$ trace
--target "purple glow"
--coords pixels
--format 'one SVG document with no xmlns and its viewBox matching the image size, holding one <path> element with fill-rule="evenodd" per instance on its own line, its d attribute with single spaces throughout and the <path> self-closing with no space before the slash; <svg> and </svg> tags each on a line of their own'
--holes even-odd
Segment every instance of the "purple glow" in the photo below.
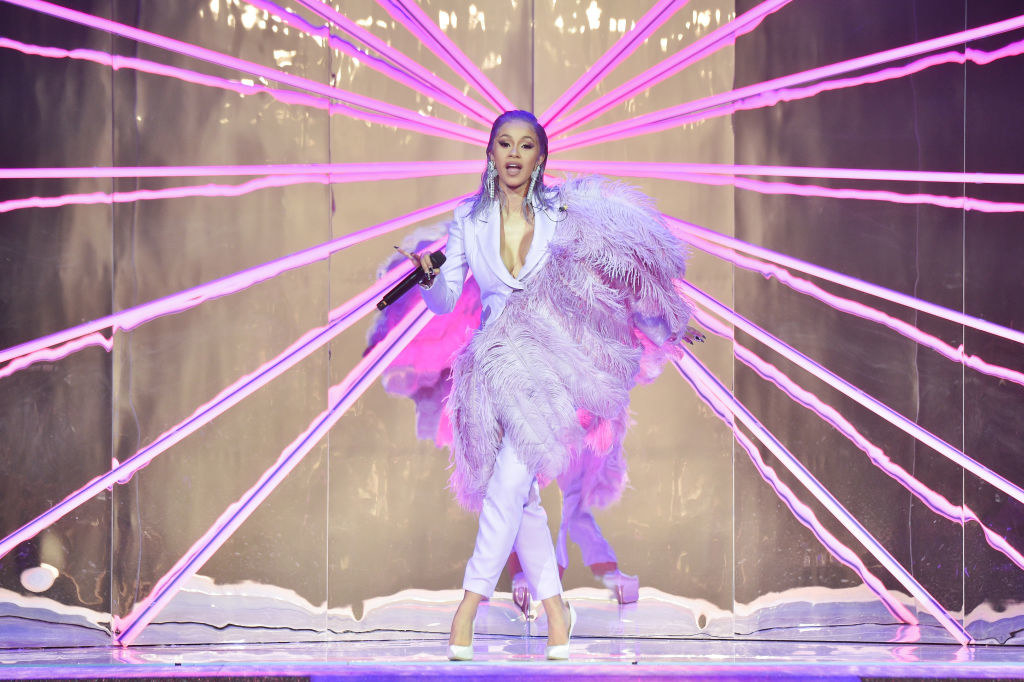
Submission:
<svg viewBox="0 0 1024 682">
<path fill-rule="evenodd" d="M 402 121 L 433 128 L 449 137 L 473 143 L 486 143 L 487 134 L 482 131 L 431 117 L 368 97 L 343 90 L 225 54 L 53 4 L 44 0 L 3 0 L 9 3 L 62 19 L 107 32 L 221 66 L 235 69 L 257 76 L 282 83 L 391 117 L 396 121 Z"/>
<path fill-rule="evenodd" d="M 962 196 L 946 196 L 921 193 L 905 194 L 888 191 L 845 188 L 832 188 L 815 185 L 769 182 L 727 175 L 716 175 L 684 172 L 635 169 L 621 174 L 636 177 L 650 177 L 717 186 L 731 186 L 764 194 L 784 194 L 797 196 L 882 201 L 904 204 L 927 204 L 942 207 L 993 213 L 1024 212 L 1024 203 L 997 202 Z M 552 162 L 553 170 L 577 170 L 602 167 L 602 162 L 570 162 L 566 164 Z"/>
<path fill-rule="evenodd" d="M 480 107 L 467 106 L 464 100 L 473 101 L 465 97 L 456 98 L 432 84 L 440 79 L 429 82 L 413 77 L 382 59 L 371 56 L 351 43 L 333 35 L 327 26 L 317 27 L 296 14 L 288 11 L 268 0 L 245 0 L 248 4 L 263 10 L 302 32 L 325 40 L 330 47 L 358 60 L 370 68 L 394 80 L 427 97 L 444 104 L 456 112 L 489 126 L 493 120 L 493 116 L 482 115 L 476 110 Z"/>
<path fill-rule="evenodd" d="M 1019 331 L 950 309 L 825 268 L 721 234 L 703 227 L 663 214 L 664 218 L 672 228 L 683 235 L 693 235 L 756 257 L 886 300 L 1019 343 L 1024 343 L 1024 332 Z"/>
<path fill-rule="evenodd" d="M 479 160 L 464 161 L 422 161 L 400 162 L 279 164 L 253 165 L 149 166 L 22 168 L 0 168 L 0 179 L 136 178 L 169 177 L 258 176 L 286 176 L 324 174 L 336 177 L 357 176 L 355 181 L 375 181 L 383 179 L 399 179 L 462 174 L 479 174 L 483 165 Z"/>
<path fill-rule="evenodd" d="M 197 572 L 206 562 L 319 442 L 398 354 L 433 317 L 420 300 L 384 339 L 366 354 L 343 380 L 329 390 L 328 408 L 314 419 L 310 424 L 281 454 L 279 458 L 237 502 L 229 506 L 217 521 L 155 585 L 149 595 L 135 604 L 130 614 L 124 618 L 114 617 L 115 642 L 128 647 L 178 591 L 186 580 Z"/>
<path fill-rule="evenodd" d="M 587 123 L 617 105 L 677 73 L 686 67 L 716 52 L 723 47 L 734 44 L 737 38 L 753 30 L 768 16 L 788 4 L 792 0 L 765 0 L 745 13 L 727 22 L 705 36 L 686 46 L 670 57 L 576 111 L 553 123 L 547 131 L 551 138 Z"/>
<path fill-rule="evenodd" d="M 375 309 L 377 299 L 411 270 L 410 266 L 396 268 L 376 283 L 330 312 L 328 325 L 310 330 L 274 358 L 268 361 L 251 373 L 243 376 L 224 389 L 208 402 L 198 407 L 189 417 L 175 425 L 121 463 L 115 463 L 110 471 L 93 479 L 49 509 L 0 540 L 0 559 L 18 545 L 34 536 L 115 483 L 126 484 L 136 472 L 148 465 L 156 457 L 201 428 L 325 345 L 343 331 Z M 432 250 L 442 246 L 444 240 L 440 240 L 429 246 Z"/>
<path fill-rule="evenodd" d="M 288 271 L 326 258 L 337 252 L 364 241 L 408 226 L 451 210 L 468 195 L 464 195 L 349 234 L 324 243 L 174 294 L 158 299 L 5 349 L 0 352 L 0 362 L 4 362 L 46 349 L 104 329 L 129 330 L 158 317 L 187 310 L 209 300 L 237 292 Z"/>
<path fill-rule="evenodd" d="M 767 278 L 775 277 L 778 281 L 799 292 L 817 299 L 837 310 L 863 318 L 890 328 L 903 336 L 937 352 L 948 359 L 980 372 L 1024 386 L 1024 373 L 1001 366 L 987 363 L 977 356 L 967 355 L 962 344 L 959 348 L 954 348 L 937 337 L 922 331 L 913 325 L 862 303 L 834 295 L 822 289 L 810 281 L 795 276 L 780 266 L 769 265 L 708 242 L 694 235 L 688 235 L 687 244 L 748 270 L 760 273 Z"/>
<path fill-rule="evenodd" d="M 768 176 L 918 182 L 940 182 L 962 184 L 1024 184 L 1024 174 L 933 171 L 917 171 L 881 169 L 828 168 L 808 167 L 671 162 L 633 162 L 553 159 L 545 165 L 548 170 L 579 172 L 592 172 L 633 177 L 671 178 L 678 175 Z"/>
<path fill-rule="evenodd" d="M 811 508 L 802 502 L 788 485 L 780 479 L 773 469 L 765 463 L 756 445 L 738 427 L 728 407 L 696 376 L 688 372 L 678 363 L 674 363 L 679 372 L 695 391 L 700 399 L 729 427 L 738 443 L 743 447 L 754 466 L 763 479 L 786 505 L 797 520 L 812 532 L 822 545 L 836 560 L 852 569 L 872 592 L 880 599 L 891 615 L 906 624 L 917 625 L 919 621 L 907 607 L 890 595 L 883 584 L 864 564 L 858 555 L 827 530 L 821 523 Z"/>
<path fill-rule="evenodd" d="M 459 141 L 468 141 L 439 130 L 425 122 L 400 120 L 391 116 L 375 114 L 343 104 L 333 103 L 328 99 L 291 90 L 277 89 L 259 85 L 251 85 L 190 70 L 161 64 L 147 60 L 110 54 L 86 49 L 66 50 L 59 48 L 31 45 L 0 37 L 0 47 L 17 50 L 25 54 L 54 58 L 67 58 L 92 62 L 109 66 L 115 70 L 125 68 L 147 73 L 175 78 L 185 82 L 231 91 L 243 95 L 266 94 L 283 103 L 301 105 L 326 111 L 331 115 L 341 114 L 357 119 Z"/>
<path fill-rule="evenodd" d="M 608 74 L 645 42 L 647 38 L 677 12 L 685 6 L 689 0 L 658 0 L 653 7 L 637 21 L 633 27 L 622 36 L 566 90 L 537 118 L 547 130 L 553 121 L 574 106 Z"/>
<path fill-rule="evenodd" d="M 826 509 L 889 571 L 960 644 L 967 644 L 974 640 L 946 611 L 938 602 L 853 516 L 730 392 L 686 349 L 681 361 L 674 361 L 680 371 L 691 376 L 713 394 L 732 416 L 750 430 Z"/>
<path fill-rule="evenodd" d="M 378 4 L 396 21 L 402 25 L 454 71 L 462 77 L 502 112 L 516 108 L 511 102 L 426 14 L 415 1 L 403 0 L 377 0 Z"/>
<path fill-rule="evenodd" d="M 891 61 L 911 57 L 1024 27 L 1024 15 L 949 35 L 800 72 L 678 105 L 552 141 L 550 147 L 553 152 L 655 132 L 716 116 L 731 113 L 742 108 L 746 98 L 763 98 L 749 108 L 763 106 L 772 99 L 771 91 L 781 91 L 788 86 L 804 84 L 831 76 L 867 68 Z M 868 74 L 863 82 L 877 82 L 878 74 Z M 856 79 L 847 79 L 841 87 L 849 87 L 861 81 Z M 981 53 L 990 61 L 991 53 Z"/>
<path fill-rule="evenodd" d="M 474 111 L 489 124 L 501 110 L 490 108 L 469 97 L 453 86 L 412 59 L 397 50 L 330 6 L 318 0 L 294 0 L 300 5 L 333 24 L 341 30 L 358 40 L 396 64 L 407 72 L 415 76 L 423 83 L 439 89 L 450 97 L 462 103 L 466 108 Z"/>
<path fill-rule="evenodd" d="M 680 292 L 689 296 L 696 302 L 755 338 L 888 422 L 973 474 L 1020 502 L 1024 503 L 1024 489 L 991 470 L 951 445 L 848 382 L 818 363 L 783 342 L 687 282 L 679 281 Z"/>
</svg>

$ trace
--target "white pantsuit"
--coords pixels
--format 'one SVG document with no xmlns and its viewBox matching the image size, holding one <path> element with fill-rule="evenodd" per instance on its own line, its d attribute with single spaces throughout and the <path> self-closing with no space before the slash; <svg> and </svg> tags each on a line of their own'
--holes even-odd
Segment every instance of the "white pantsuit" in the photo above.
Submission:
<svg viewBox="0 0 1024 682">
<path fill-rule="evenodd" d="M 561 587 L 555 552 L 534 473 L 529 471 L 505 440 L 502 445 L 484 498 L 474 552 L 467 565 L 463 588 L 488 598 L 493 592 L 498 579 L 511 551 L 514 546 L 534 595 L 543 599 L 561 594 Z M 428 308 L 438 314 L 451 312 L 461 294 L 467 270 L 471 270 L 480 288 L 483 326 L 499 317 L 511 292 L 524 288 L 525 281 L 545 263 L 548 257 L 548 246 L 554 233 L 555 223 L 545 210 L 535 210 L 534 234 L 526 260 L 518 278 L 512 276 L 500 257 L 501 221 L 497 202 L 493 202 L 477 219 L 469 216 L 469 206 L 464 204 L 455 209 L 455 223 L 450 226 L 445 262 L 431 287 L 421 291 Z"/>
</svg>

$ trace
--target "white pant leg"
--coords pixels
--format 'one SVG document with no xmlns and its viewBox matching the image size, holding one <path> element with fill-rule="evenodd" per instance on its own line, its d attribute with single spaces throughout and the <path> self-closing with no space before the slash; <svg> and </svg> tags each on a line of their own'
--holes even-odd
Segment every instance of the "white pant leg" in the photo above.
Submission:
<svg viewBox="0 0 1024 682">
<path fill-rule="evenodd" d="M 540 600 L 559 595 L 562 591 L 558 566 L 545 511 L 540 502 L 540 489 L 535 479 L 531 485 L 528 499 L 523 514 L 519 530 L 515 540 L 515 549 L 534 598 Z"/>
<path fill-rule="evenodd" d="M 590 566 L 602 563 L 618 563 L 614 550 L 604 537 L 592 514 L 582 503 L 582 471 L 577 476 L 567 479 L 563 477 L 558 480 L 563 493 L 562 519 L 559 532 L 558 561 L 564 567 L 568 567 L 568 554 L 565 540 L 569 537 L 580 546 L 582 557 L 585 565 Z"/>
<path fill-rule="evenodd" d="M 467 564 L 463 588 L 486 597 L 491 596 L 514 543 L 528 581 L 537 587 L 535 594 L 542 588 L 550 590 L 550 578 L 541 570 L 545 562 L 540 557 L 545 545 L 550 556 L 550 564 L 554 567 L 554 554 L 544 512 L 539 503 L 539 491 L 534 476 L 518 458 L 506 441 L 502 443 L 484 499 L 479 520 L 479 528 L 473 553 Z M 557 570 L 555 566 L 554 582 L 559 583 Z M 560 583 L 554 594 L 560 593 Z M 527 521 L 523 529 L 524 516 Z"/>
</svg>

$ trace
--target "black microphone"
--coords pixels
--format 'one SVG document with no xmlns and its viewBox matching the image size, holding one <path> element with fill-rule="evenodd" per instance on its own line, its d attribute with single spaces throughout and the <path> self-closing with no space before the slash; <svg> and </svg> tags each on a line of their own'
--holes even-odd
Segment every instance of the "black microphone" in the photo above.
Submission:
<svg viewBox="0 0 1024 682">
<path fill-rule="evenodd" d="M 413 287 L 424 279 L 427 276 L 422 267 L 418 267 L 402 280 L 377 303 L 378 310 L 382 310 L 389 305 L 393 303 Z M 446 255 L 442 252 L 434 252 L 430 254 L 430 260 L 432 267 L 436 270 L 440 268 L 446 260 Z"/>
</svg>

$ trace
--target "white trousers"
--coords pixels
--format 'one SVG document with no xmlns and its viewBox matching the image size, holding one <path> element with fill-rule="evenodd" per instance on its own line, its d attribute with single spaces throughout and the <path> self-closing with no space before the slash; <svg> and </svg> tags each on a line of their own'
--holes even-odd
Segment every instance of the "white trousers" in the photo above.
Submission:
<svg viewBox="0 0 1024 682">
<path fill-rule="evenodd" d="M 463 589 L 488 597 L 492 595 L 499 577 L 514 546 L 533 596 L 540 600 L 558 595 L 562 592 L 557 563 L 546 514 L 540 503 L 540 490 L 535 477 L 518 458 L 506 440 L 499 451 L 491 478 L 488 484 L 479 519 L 479 528 L 473 553 L 466 567 Z"/>
</svg>

